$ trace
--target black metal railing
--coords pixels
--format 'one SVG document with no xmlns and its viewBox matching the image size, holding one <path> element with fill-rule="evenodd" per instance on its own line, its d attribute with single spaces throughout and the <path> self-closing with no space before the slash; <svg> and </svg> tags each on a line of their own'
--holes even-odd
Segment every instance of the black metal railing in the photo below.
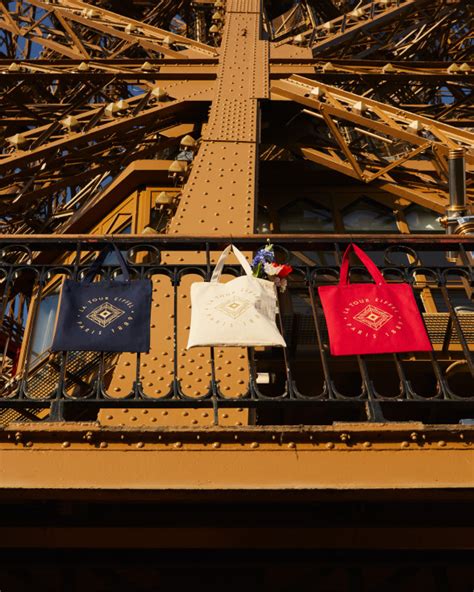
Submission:
<svg viewBox="0 0 474 592">
<path fill-rule="evenodd" d="M 396 421 L 457 422 L 474 418 L 474 272 L 471 253 L 474 249 L 474 238 L 441 236 L 352 235 L 327 235 L 271 236 L 279 260 L 294 265 L 287 292 L 280 296 L 280 326 L 288 348 L 249 348 L 240 355 L 244 379 L 232 381 L 234 367 L 224 376 L 218 360 L 226 351 L 202 347 L 194 357 L 184 352 L 184 337 L 189 319 L 189 299 L 185 305 L 190 279 L 209 279 L 213 258 L 229 243 L 229 238 L 146 236 L 93 237 L 72 235 L 51 237 L 29 236 L 0 237 L 1 334 L 8 335 L 9 327 L 15 326 L 15 340 L 24 328 L 21 354 L 3 351 L 4 358 L 16 356 L 3 372 L 0 397 L 0 423 L 14 411 L 16 418 L 80 419 L 93 418 L 101 407 L 212 408 L 217 419 L 219 407 L 252 408 L 252 421 L 264 424 L 323 424 L 338 421 Z M 160 278 L 161 284 L 154 290 L 154 306 L 168 306 L 151 330 L 160 334 L 160 346 L 153 346 L 150 354 L 142 355 L 77 352 L 54 354 L 48 350 L 48 333 L 54 313 L 54 296 L 63 277 L 79 277 L 87 267 L 92 255 L 112 240 L 125 252 L 135 277 Z M 327 331 L 316 287 L 337 282 L 342 253 L 351 239 L 365 249 L 379 265 L 388 281 L 411 283 L 434 347 L 434 352 L 363 356 L 333 357 L 329 352 Z M 231 239 L 248 254 L 266 244 L 267 235 Z M 114 387 L 118 367 L 124 366 L 130 378 L 128 386 Z M 354 260 L 351 281 L 370 281 L 363 268 Z M 186 386 L 186 374 L 194 374 L 200 386 Z M 109 277 L 120 272 L 113 263 L 105 268 Z M 228 265 L 226 273 L 240 275 L 240 268 Z"/>
</svg>

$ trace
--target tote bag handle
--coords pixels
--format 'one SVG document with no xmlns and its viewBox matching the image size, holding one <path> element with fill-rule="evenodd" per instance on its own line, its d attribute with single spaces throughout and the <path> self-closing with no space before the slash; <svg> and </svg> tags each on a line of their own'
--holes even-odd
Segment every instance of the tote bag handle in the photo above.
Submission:
<svg viewBox="0 0 474 592">
<path fill-rule="evenodd" d="M 124 258 L 121 252 L 114 243 L 113 243 L 103 248 L 97 258 L 93 263 L 87 274 L 86 274 L 84 278 L 83 283 L 91 283 L 95 276 L 98 274 L 102 267 L 106 257 L 112 249 L 116 255 L 125 281 L 130 281 L 130 277 L 128 269 Z"/>
<path fill-rule="evenodd" d="M 214 269 L 210 282 L 214 283 L 218 282 L 221 276 L 226 258 L 230 253 L 232 251 L 243 268 L 247 276 L 252 276 L 252 270 L 246 258 L 236 246 L 232 245 L 228 245 L 221 254 Z"/>
<path fill-rule="evenodd" d="M 349 256 L 352 249 L 366 268 L 376 284 L 386 284 L 386 282 L 378 268 L 366 253 L 355 244 L 351 243 L 344 253 L 340 271 L 340 277 L 339 286 L 345 286 L 349 285 L 348 279 L 349 265 Z"/>
</svg>

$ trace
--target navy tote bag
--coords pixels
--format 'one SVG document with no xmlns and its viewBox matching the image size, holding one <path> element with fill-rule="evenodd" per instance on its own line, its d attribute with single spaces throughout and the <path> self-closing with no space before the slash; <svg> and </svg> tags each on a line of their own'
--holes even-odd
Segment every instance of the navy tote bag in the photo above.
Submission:
<svg viewBox="0 0 474 592">
<path fill-rule="evenodd" d="M 122 278 L 96 282 L 92 281 L 101 268 L 111 246 L 103 250 L 82 281 L 65 279 L 62 285 L 53 341 L 51 351 L 143 352 L 148 352 L 150 345 L 150 323 L 152 292 L 152 285 L 150 279 L 138 280 L 130 280 L 129 272 L 122 254 L 114 244 L 113 247 L 122 271 Z"/>
</svg>

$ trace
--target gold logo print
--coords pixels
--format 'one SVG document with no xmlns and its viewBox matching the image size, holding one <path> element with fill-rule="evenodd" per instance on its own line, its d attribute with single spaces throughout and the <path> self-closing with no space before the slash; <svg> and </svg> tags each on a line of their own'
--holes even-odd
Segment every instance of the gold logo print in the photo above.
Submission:
<svg viewBox="0 0 474 592">
<path fill-rule="evenodd" d="M 356 315 L 353 318 L 359 322 L 367 326 L 376 331 L 380 330 L 385 324 L 393 318 L 393 315 L 372 305 L 368 305 L 361 311 Z"/>
<path fill-rule="evenodd" d="M 250 302 L 244 299 L 232 298 L 232 299 L 222 303 L 215 308 L 228 316 L 234 319 L 238 318 L 240 316 L 251 306 Z"/>
<path fill-rule="evenodd" d="M 124 314 L 126 313 L 119 308 L 113 305 L 108 302 L 106 302 L 93 309 L 86 317 L 103 328 L 107 327 L 109 325 Z"/>
</svg>

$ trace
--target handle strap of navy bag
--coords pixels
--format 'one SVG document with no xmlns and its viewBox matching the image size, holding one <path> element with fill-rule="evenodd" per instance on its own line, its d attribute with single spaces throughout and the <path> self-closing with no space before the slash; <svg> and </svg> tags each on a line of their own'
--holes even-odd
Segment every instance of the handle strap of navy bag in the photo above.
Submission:
<svg viewBox="0 0 474 592">
<path fill-rule="evenodd" d="M 100 271 L 107 256 L 111 251 L 115 252 L 125 281 L 130 281 L 130 277 L 127 265 L 123 256 L 121 252 L 114 243 L 105 246 L 91 266 L 88 272 L 84 278 L 83 283 L 91 283 L 94 278 Z"/>
<path fill-rule="evenodd" d="M 351 243 L 344 253 L 340 270 L 340 278 L 339 285 L 344 286 L 348 285 L 349 259 L 350 252 L 353 250 L 363 264 L 366 268 L 376 284 L 386 284 L 386 282 L 378 268 L 366 253 L 355 244 Z"/>
</svg>

